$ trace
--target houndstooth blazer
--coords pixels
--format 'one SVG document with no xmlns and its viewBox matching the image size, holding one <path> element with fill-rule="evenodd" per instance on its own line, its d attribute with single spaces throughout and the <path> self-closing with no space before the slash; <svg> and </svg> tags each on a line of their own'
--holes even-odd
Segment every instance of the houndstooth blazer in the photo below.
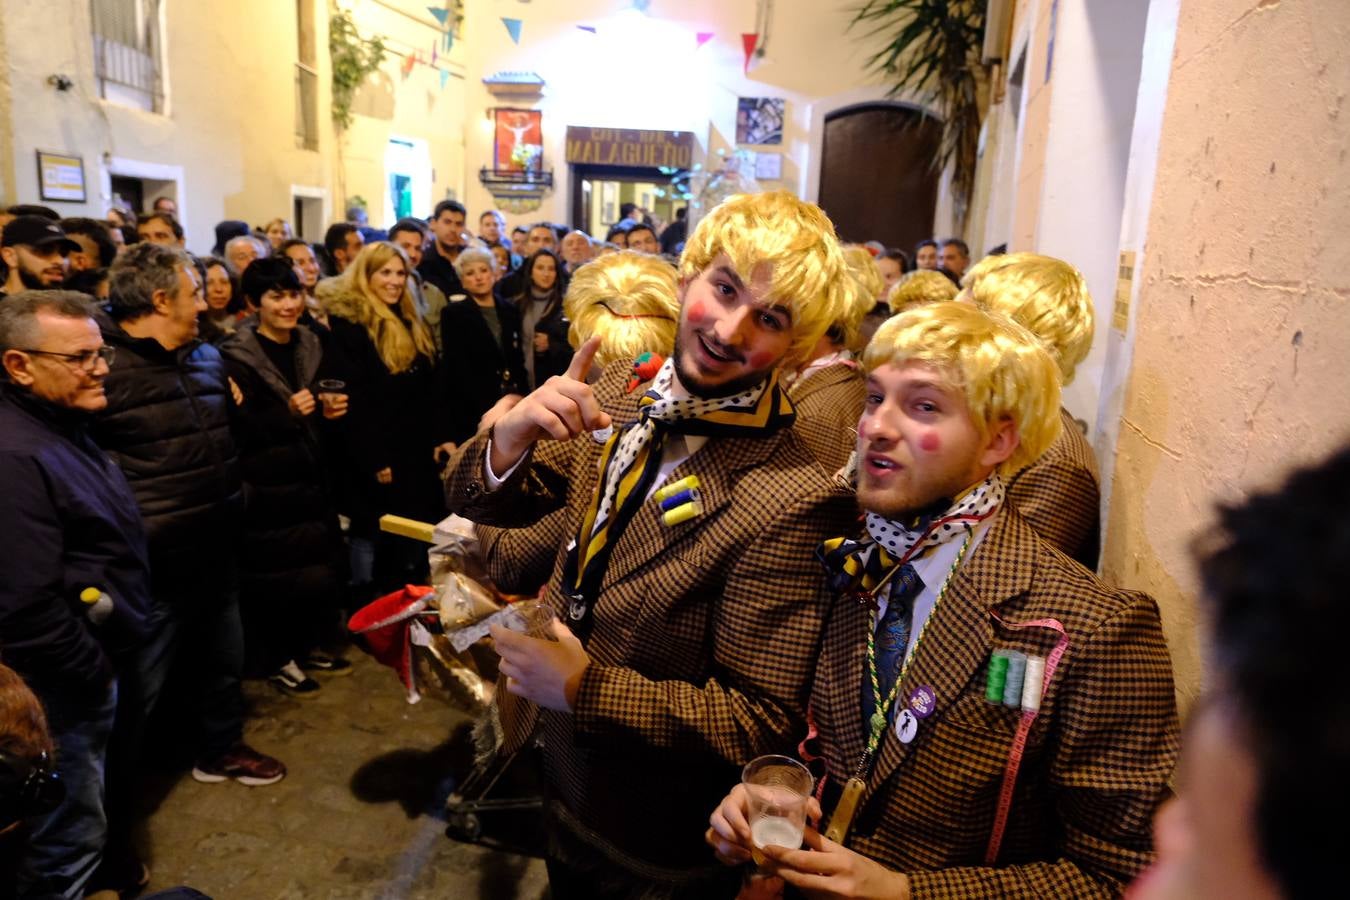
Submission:
<svg viewBox="0 0 1350 900">
<path fill-rule="evenodd" d="M 797 410 L 799 432 L 817 459 L 827 471 L 834 472 L 843 467 L 856 446 L 859 421 L 865 401 L 865 377 L 856 365 L 834 364 L 811 374 L 792 385 L 789 394 Z"/>
<path fill-rule="evenodd" d="M 586 648 L 592 661 L 582 680 L 573 715 L 538 711 L 549 788 L 594 848 L 639 877 L 678 881 L 685 874 L 716 869 L 701 839 L 709 810 L 739 777 L 738 767 L 761 753 L 790 752 L 804 725 L 804 709 L 829 599 L 812 552 L 822 538 L 855 528 L 858 514 L 852 498 L 814 459 L 793 426 L 761 438 L 713 438 L 672 472 L 669 480 L 698 475 L 704 513 L 673 528 L 663 525 L 656 502 L 648 500 L 618 538 L 603 579 Z M 447 472 L 447 497 L 450 508 L 478 522 L 517 528 L 566 507 L 564 533 L 571 538 L 595 488 L 601 445 L 586 435 L 567 443 L 541 442 L 508 480 L 490 494 L 484 486 L 486 434 L 462 446 Z M 636 419 L 641 390 L 624 393 L 629 366 L 614 363 L 594 387 L 617 428 Z M 565 552 L 558 553 L 546 593 L 561 615 L 566 603 L 558 587 Z M 534 708 L 513 698 L 502 703 L 507 732 L 524 730 L 510 723 Z"/>
<path fill-rule="evenodd" d="M 918 685 L 929 685 L 937 695 L 936 711 L 920 723 L 916 738 L 907 746 L 888 728 L 847 842 L 851 848 L 911 877 L 915 898 L 1116 896 L 1151 859 L 1150 823 L 1177 760 L 1178 730 L 1170 662 L 1155 603 L 1144 594 L 1112 590 L 1042 541 L 1016 511 L 1006 506 L 952 582 L 927 628 L 897 697 L 900 705 Z M 828 773 L 824 807 L 827 815 L 863 753 L 865 736 L 860 701 L 869 615 L 860 604 L 840 599 L 828 624 L 810 709 Z M 994 648 L 1010 648 L 1047 657 L 1058 636 L 1046 628 L 1008 629 L 995 620 L 991 612 L 1006 622 L 1021 623 L 1051 617 L 1064 624 L 1070 642 L 1031 729 L 996 868 L 982 867 L 1019 712 L 984 700 L 988 661 Z"/>
<path fill-rule="evenodd" d="M 1100 546 L 1100 507 L 1099 478 L 1095 455 L 1072 416 L 1061 408 L 1061 434 L 1040 458 L 1013 476 L 1008 485 L 1008 498 L 1042 538 L 1092 571 L 1096 572 Z"/>
</svg>

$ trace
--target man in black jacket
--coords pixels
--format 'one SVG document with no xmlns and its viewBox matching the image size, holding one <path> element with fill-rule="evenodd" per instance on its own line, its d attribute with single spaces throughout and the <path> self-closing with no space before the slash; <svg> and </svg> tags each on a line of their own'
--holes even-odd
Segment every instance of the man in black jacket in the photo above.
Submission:
<svg viewBox="0 0 1350 900">
<path fill-rule="evenodd" d="M 103 323 L 104 338 L 118 353 L 107 380 L 108 407 L 95 423 L 94 438 L 124 471 L 142 512 L 148 537 L 153 584 L 152 620 L 165 622 L 164 637 L 151 643 L 141 675 L 152 703 L 172 664 L 180 670 L 174 680 L 191 691 L 197 761 L 192 776 L 210 784 L 231 778 L 255 786 L 275 783 L 285 776 L 285 765 L 248 747 L 242 740 L 243 707 L 240 682 L 243 659 L 243 639 L 238 607 L 236 555 L 243 500 L 241 477 L 229 421 L 230 388 L 221 356 L 213 346 L 197 341 L 197 312 L 205 308 L 194 265 L 184 251 L 141 242 L 128 250 L 111 268 L 110 309 L 113 321 Z"/>
<path fill-rule="evenodd" d="M 143 643 L 150 597 L 147 552 L 139 513 L 125 477 L 87 435 L 88 420 L 107 405 L 104 387 L 111 357 L 94 319 L 94 309 L 83 295 L 62 291 L 26 291 L 10 296 L 0 308 L 0 354 L 6 378 L 0 385 L 0 520 L 8 524 L 0 549 L 0 653 L 43 701 L 57 748 L 57 770 L 66 787 L 66 797 L 56 809 L 35 821 L 18 881 L 21 896 L 80 896 L 98 865 L 105 837 L 103 773 L 118 697 L 116 670 L 127 667 Z"/>
</svg>

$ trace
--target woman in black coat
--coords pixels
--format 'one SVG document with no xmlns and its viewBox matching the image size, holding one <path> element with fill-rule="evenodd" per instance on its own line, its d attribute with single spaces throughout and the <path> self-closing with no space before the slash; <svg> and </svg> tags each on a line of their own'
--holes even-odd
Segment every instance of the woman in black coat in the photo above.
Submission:
<svg viewBox="0 0 1350 900">
<path fill-rule="evenodd" d="M 243 290 L 258 308 L 257 316 L 242 322 L 220 349 L 241 398 L 232 418 L 232 428 L 239 451 L 247 501 L 240 557 L 241 599 L 247 646 L 254 663 L 283 689 L 296 694 L 311 693 L 319 687 L 302 669 L 336 670 L 347 665 L 315 650 L 331 626 L 344 591 L 345 569 L 336 512 L 325 471 L 319 428 L 320 418 L 339 419 L 346 411 L 341 400 L 320 401 L 313 386 L 322 377 L 323 355 L 317 335 L 298 324 L 305 306 L 297 277 L 286 259 L 272 258 L 253 262 L 244 273 Z"/>
<path fill-rule="evenodd" d="M 433 340 L 415 305 L 407 284 L 411 267 L 402 249 L 385 241 L 367 244 L 336 283 L 319 292 L 331 330 L 330 346 L 343 363 L 351 410 L 345 424 L 347 503 L 351 524 L 353 581 L 359 585 L 374 582 L 376 588 L 390 588 L 425 577 L 425 548 L 409 540 L 379 533 L 378 518 L 385 513 L 433 523 L 445 516 L 443 493 L 436 462 L 449 440 L 446 418 L 437 407 Z"/>
<path fill-rule="evenodd" d="M 528 257 L 521 270 L 523 289 L 513 300 L 521 316 L 521 333 L 530 389 L 537 387 L 553 375 L 561 375 L 567 370 L 574 352 L 568 340 L 569 322 L 563 311 L 564 287 L 561 266 L 557 256 L 550 250 L 541 248 Z"/>
</svg>

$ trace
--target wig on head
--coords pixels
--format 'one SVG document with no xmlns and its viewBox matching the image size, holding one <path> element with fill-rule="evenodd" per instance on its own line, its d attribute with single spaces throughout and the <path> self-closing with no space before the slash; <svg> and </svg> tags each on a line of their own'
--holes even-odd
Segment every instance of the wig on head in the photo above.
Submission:
<svg viewBox="0 0 1350 900">
<path fill-rule="evenodd" d="M 685 283 L 693 280 L 710 267 L 718 256 L 725 253 L 736 273 L 748 284 L 757 265 L 772 263 L 768 301 L 787 309 L 792 323 L 792 342 L 782 362 L 791 368 L 811 360 L 816 343 L 831 325 L 842 318 L 851 297 L 845 266 L 832 223 L 817 205 L 803 202 L 787 191 L 733 195 L 708 213 L 689 236 L 680 260 L 679 275 Z"/>
<path fill-rule="evenodd" d="M 935 270 L 918 269 L 902 275 L 887 296 L 887 301 L 893 314 L 902 312 L 915 307 L 955 299 L 958 294 L 958 289 L 947 276 Z"/>
<path fill-rule="evenodd" d="M 1060 367 L 1064 385 L 1071 383 L 1077 366 L 1087 355 L 1091 347 L 1095 318 L 1091 299 L 1084 277 L 1073 267 L 1060 259 L 1033 253 L 1020 252 L 984 258 L 972 268 L 963 281 L 964 288 L 978 305 L 1011 318 L 1044 341 Z"/>
<path fill-rule="evenodd" d="M 578 269 L 571 280 L 564 303 L 565 315 L 570 319 L 569 340 L 574 349 L 596 334 L 602 337 L 595 359 L 602 367 L 616 360 L 631 360 L 647 350 L 668 358 L 672 353 L 679 319 L 679 304 L 675 269 L 657 256 L 624 250 L 589 262 Z"/>
<path fill-rule="evenodd" d="M 878 297 L 884 292 L 885 284 L 874 258 L 866 247 L 858 245 L 849 245 L 842 248 L 842 253 L 849 276 L 846 305 L 841 318 L 834 322 L 827 331 L 827 335 L 832 344 L 856 351 L 861 350 L 860 328 L 863 321 L 876 305 Z"/>
<path fill-rule="evenodd" d="M 869 373 L 885 364 L 900 366 L 912 361 L 930 364 L 964 394 L 975 423 L 982 436 L 987 436 L 992 426 L 1006 417 L 1016 422 L 1020 441 L 1012 455 L 998 469 L 1006 477 L 1036 460 L 1060 434 L 1060 375 L 1052 356 L 1035 336 L 1013 321 L 966 303 L 937 303 L 911 309 L 888 320 L 878 330 L 862 356 L 864 369 Z"/>
<path fill-rule="evenodd" d="M 391 373 L 400 373 L 411 367 L 419 353 L 434 360 L 435 352 L 433 340 L 417 309 L 406 282 L 398 304 L 398 314 L 376 295 L 370 278 L 396 256 L 401 260 L 407 272 L 411 274 L 412 268 L 406 253 L 398 246 L 386 241 L 378 241 L 365 245 L 345 272 L 340 277 L 348 290 L 338 292 L 356 295 L 360 300 L 357 309 L 358 322 L 366 328 L 382 361 Z"/>
</svg>

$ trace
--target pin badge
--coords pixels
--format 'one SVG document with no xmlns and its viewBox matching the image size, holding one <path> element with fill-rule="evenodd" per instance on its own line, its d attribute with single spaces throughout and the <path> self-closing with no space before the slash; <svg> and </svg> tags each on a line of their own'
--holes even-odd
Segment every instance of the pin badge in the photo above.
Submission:
<svg viewBox="0 0 1350 900">
<path fill-rule="evenodd" d="M 910 709 L 906 708 L 900 712 L 896 719 L 895 732 L 900 742 L 907 745 L 911 743 L 917 734 L 919 720 Z"/>
<path fill-rule="evenodd" d="M 919 685 L 909 696 L 909 707 L 917 718 L 922 719 L 926 718 L 934 712 L 936 703 L 936 697 L 934 689 L 927 685 Z"/>
<path fill-rule="evenodd" d="M 605 444 L 613 434 L 613 425 L 601 429 L 593 430 L 591 433 L 592 440 L 599 444 Z"/>
</svg>

